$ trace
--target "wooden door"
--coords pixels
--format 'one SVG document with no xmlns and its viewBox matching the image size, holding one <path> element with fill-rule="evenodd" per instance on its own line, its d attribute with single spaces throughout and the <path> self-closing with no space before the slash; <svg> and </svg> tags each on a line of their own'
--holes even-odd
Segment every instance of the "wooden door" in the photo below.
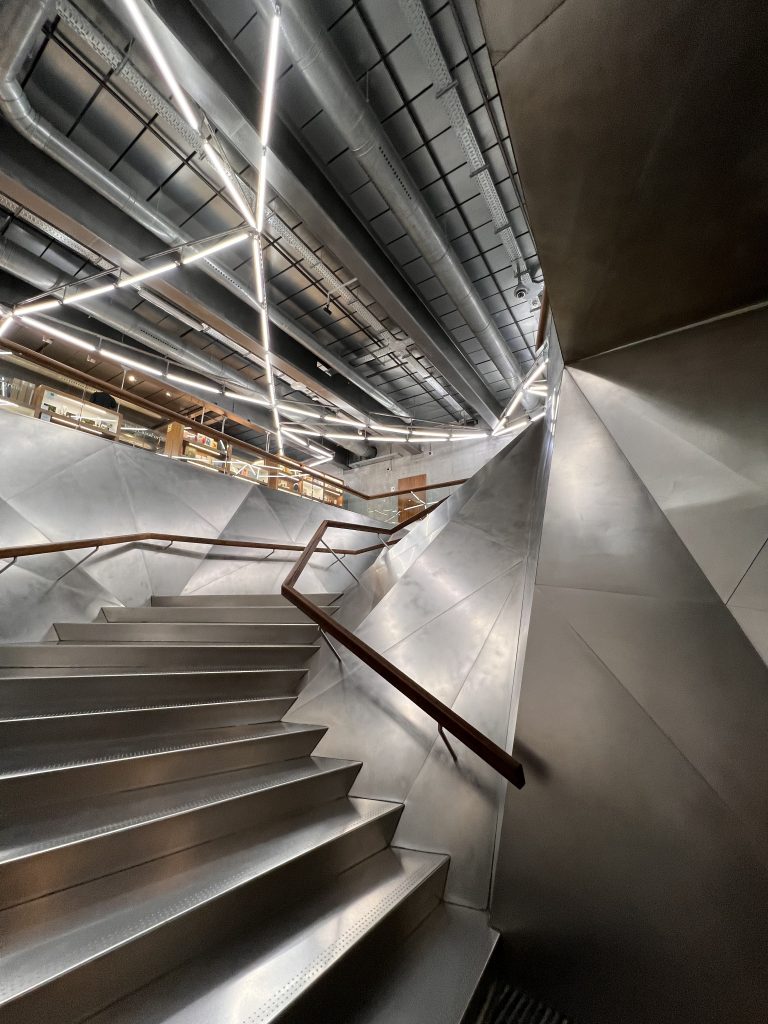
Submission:
<svg viewBox="0 0 768 1024">
<path fill-rule="evenodd" d="M 414 493 L 409 493 L 398 495 L 398 522 L 402 524 L 420 512 L 423 506 L 419 503 L 426 500 L 426 492 L 422 490 L 414 490 Z M 399 479 L 396 490 L 422 488 L 427 485 L 427 474 L 420 474 Z"/>
</svg>

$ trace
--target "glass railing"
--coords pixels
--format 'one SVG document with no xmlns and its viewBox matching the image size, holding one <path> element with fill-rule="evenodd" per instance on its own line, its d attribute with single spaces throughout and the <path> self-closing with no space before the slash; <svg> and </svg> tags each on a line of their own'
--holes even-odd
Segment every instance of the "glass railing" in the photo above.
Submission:
<svg viewBox="0 0 768 1024">
<path fill-rule="evenodd" d="M 24 378 L 24 358 L 14 358 L 19 367 L 18 377 L 13 371 L 0 371 L 0 409 L 18 415 L 37 418 L 67 428 L 86 432 L 184 463 L 202 471 L 215 472 L 338 507 L 344 506 L 343 481 L 331 475 L 311 476 L 298 464 L 279 459 L 232 438 L 225 441 L 201 425 L 195 428 L 174 418 L 169 409 L 167 422 L 149 426 L 142 412 L 112 398 L 107 391 L 98 392 L 85 388 L 79 392 L 59 374 L 52 374 L 49 382 L 39 383 Z M 42 376 L 38 367 L 34 367 L 34 378 L 39 381 Z"/>
<path fill-rule="evenodd" d="M 13 344 L 13 351 L 4 353 L 7 359 L 5 371 L 0 364 L 0 410 L 36 418 L 70 429 L 83 431 L 189 465 L 200 471 L 218 473 L 364 515 L 388 528 L 402 523 L 446 497 L 461 481 L 428 489 L 368 495 L 321 469 L 310 469 L 293 460 L 279 457 L 216 429 L 116 387 L 97 381 L 85 373 Z M 206 410 L 226 414 L 212 404 Z M 104 390 L 93 390 L 98 383 Z M 193 396 L 181 396 L 198 402 Z"/>
</svg>

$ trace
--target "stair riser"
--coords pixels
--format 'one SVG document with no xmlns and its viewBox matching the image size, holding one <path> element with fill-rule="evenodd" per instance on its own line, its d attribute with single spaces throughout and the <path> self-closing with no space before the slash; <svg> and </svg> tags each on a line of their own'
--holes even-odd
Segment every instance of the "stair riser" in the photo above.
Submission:
<svg viewBox="0 0 768 1024">
<path fill-rule="evenodd" d="M 149 606 L 137 608 L 115 607 L 102 607 L 102 613 L 106 621 L 117 623 L 165 622 L 172 623 L 206 623 L 307 624 L 311 621 L 300 610 L 289 604 L 274 606 L 253 607 L 195 606 Z M 335 610 L 335 605 L 326 610 Z"/>
<path fill-rule="evenodd" d="M 374 985 L 382 982 L 379 977 L 380 951 L 399 947 L 428 916 L 440 902 L 444 889 L 448 866 L 446 862 L 427 877 L 424 882 L 398 903 L 389 914 L 360 940 L 338 961 L 323 972 L 318 979 L 284 1009 L 264 1018 L 265 1024 L 304 1024 L 309 1020 L 345 1020 L 360 1003 L 360 992 L 365 991 L 367 978 Z"/>
<path fill-rule="evenodd" d="M 399 809 L 386 816 L 375 819 L 271 873 L 162 925 L 2 1007 L 2 1024 L 28 1024 L 32 1021 L 49 1019 L 54 1007 L 57 1024 L 74 1024 L 124 995 L 160 976 L 187 959 L 201 954 L 212 946 L 236 935 L 317 889 L 330 884 L 337 875 L 384 848 L 390 841 L 399 816 Z"/>
<path fill-rule="evenodd" d="M 98 738 L 107 739 L 131 738 L 161 734 L 168 735 L 202 729 L 280 721 L 295 699 L 291 696 L 240 703 L 207 704 L 196 707 L 176 708 L 158 708 L 136 712 L 118 712 L 113 714 L 69 715 L 57 718 L 40 718 L 28 720 L 0 721 L 0 748 L 38 743 L 61 743 Z"/>
<path fill-rule="evenodd" d="M 205 668 L 222 669 L 228 668 L 249 669 L 264 667 L 302 667 L 318 649 L 318 645 L 296 646 L 202 646 L 192 645 L 164 646 L 160 644 L 134 645 L 103 644 L 45 643 L 0 647 L 0 665 L 8 667 L 74 667 L 97 666 L 103 669 L 110 667 L 141 667 L 156 671 L 163 667 L 192 670 Z"/>
<path fill-rule="evenodd" d="M 309 755 L 326 731 L 322 728 L 264 738 L 212 745 L 164 753 L 155 753 L 116 761 L 38 772 L 34 774 L 3 779 L 0 783 L 0 811 L 14 812 L 29 805 L 46 805 L 66 800 L 133 789 L 248 767 Z"/>
<path fill-rule="evenodd" d="M 130 622 L 114 623 L 97 621 L 90 623 L 55 623 L 54 629 L 60 641 L 67 643 L 89 644 L 94 643 L 110 643 L 253 644 L 284 645 L 309 644 L 317 641 L 319 630 L 315 624 L 265 624 Z"/>
<path fill-rule="evenodd" d="M 281 594 L 267 595 L 224 595 L 209 594 L 205 595 L 157 596 L 151 597 L 151 606 L 156 607 L 214 606 L 235 607 L 258 607 L 263 606 L 286 605 L 291 604 Z M 316 604 L 324 606 L 336 603 L 339 594 L 307 594 L 306 596 Z"/>
<path fill-rule="evenodd" d="M 163 819 L 143 822 L 15 861 L 0 866 L 0 910 L 8 907 L 209 841 L 257 825 L 267 826 L 288 815 L 300 812 L 346 796 L 359 770 L 359 765 L 354 764 L 320 775 L 310 776 L 291 783 L 176 814 Z"/>
<path fill-rule="evenodd" d="M 157 705 L 166 702 L 234 700 L 242 699 L 293 696 L 297 693 L 304 674 L 302 669 L 257 673 L 242 672 L 157 674 L 140 674 L 43 677 L 21 676 L 16 679 L 0 679 L 0 717 L 75 712 L 95 709 L 106 710 Z"/>
</svg>

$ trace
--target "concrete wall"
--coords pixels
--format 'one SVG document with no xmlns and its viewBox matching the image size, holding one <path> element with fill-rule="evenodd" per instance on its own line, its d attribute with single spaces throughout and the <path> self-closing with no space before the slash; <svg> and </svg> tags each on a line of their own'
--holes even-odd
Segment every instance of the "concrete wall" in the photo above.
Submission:
<svg viewBox="0 0 768 1024">
<path fill-rule="evenodd" d="M 763 1022 L 768 1001 L 768 789 L 768 671 L 723 599 L 761 544 L 761 534 L 744 528 L 760 520 L 762 409 L 758 364 L 752 361 L 760 331 L 745 319 L 723 328 L 664 340 L 655 352 L 640 346 L 566 371 L 559 404 L 514 748 L 527 767 L 527 787 L 507 794 L 492 905 L 492 922 L 502 930 L 509 971 L 560 1009 L 590 1024 Z M 729 346 L 727 367 L 717 374 L 712 356 L 744 331 L 744 347 Z M 722 397 L 735 372 L 737 383 L 730 398 Z M 650 484 L 666 504 L 659 508 Z"/>
<path fill-rule="evenodd" d="M 451 480 L 469 478 L 510 443 L 510 436 L 498 438 L 484 438 L 474 441 L 434 444 L 430 455 L 428 447 L 423 453 L 413 454 L 405 453 L 401 447 L 382 445 L 376 446 L 383 456 L 372 462 L 351 468 L 343 474 L 344 481 L 350 486 L 368 493 L 379 493 L 397 488 L 399 478 L 415 475 L 426 474 L 428 484 Z M 382 511 L 397 508 L 397 498 L 377 501 L 374 506 Z M 437 500 L 450 492 L 436 491 L 429 494 L 429 500 Z M 353 501 L 350 507 L 360 511 L 367 507 L 367 503 L 357 503 Z"/>
<path fill-rule="evenodd" d="M 153 531 L 199 536 L 286 542 L 306 541 L 329 511 L 328 506 L 202 470 L 72 429 L 0 411 L 0 547 Z M 167 552 L 163 541 L 101 549 L 75 568 L 87 551 L 25 557 L 0 574 L 0 640 L 37 640 L 44 636 L 53 621 L 90 621 L 103 605 L 143 605 L 155 594 L 198 593 L 277 593 L 294 556 L 232 550 L 202 545 L 176 544 Z M 353 578 L 329 556 L 318 556 L 301 579 L 306 591 L 342 591 Z M 335 534 L 339 546 L 360 547 L 360 534 Z M 372 562 L 373 555 L 350 559 L 359 572 Z M 366 521 L 353 513 L 333 509 L 333 518 Z"/>
</svg>

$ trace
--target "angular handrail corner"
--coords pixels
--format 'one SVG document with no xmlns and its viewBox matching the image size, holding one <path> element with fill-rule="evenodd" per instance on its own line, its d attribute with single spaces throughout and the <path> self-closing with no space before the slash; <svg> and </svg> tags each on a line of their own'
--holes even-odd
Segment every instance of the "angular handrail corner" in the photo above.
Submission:
<svg viewBox="0 0 768 1024">
<path fill-rule="evenodd" d="M 311 619 L 325 632 L 337 640 L 361 661 L 394 687 L 434 720 L 441 727 L 462 743 L 515 787 L 521 789 L 525 784 L 524 768 L 522 764 L 402 671 L 336 620 L 297 589 L 298 580 L 329 529 L 335 528 L 377 533 L 383 536 L 390 536 L 402 528 L 399 524 L 389 530 L 357 524 L 325 519 L 318 527 L 281 586 L 282 595 Z M 426 509 L 408 521 L 407 526 L 430 511 Z M 373 547 L 382 548 L 385 543 Z"/>
</svg>

